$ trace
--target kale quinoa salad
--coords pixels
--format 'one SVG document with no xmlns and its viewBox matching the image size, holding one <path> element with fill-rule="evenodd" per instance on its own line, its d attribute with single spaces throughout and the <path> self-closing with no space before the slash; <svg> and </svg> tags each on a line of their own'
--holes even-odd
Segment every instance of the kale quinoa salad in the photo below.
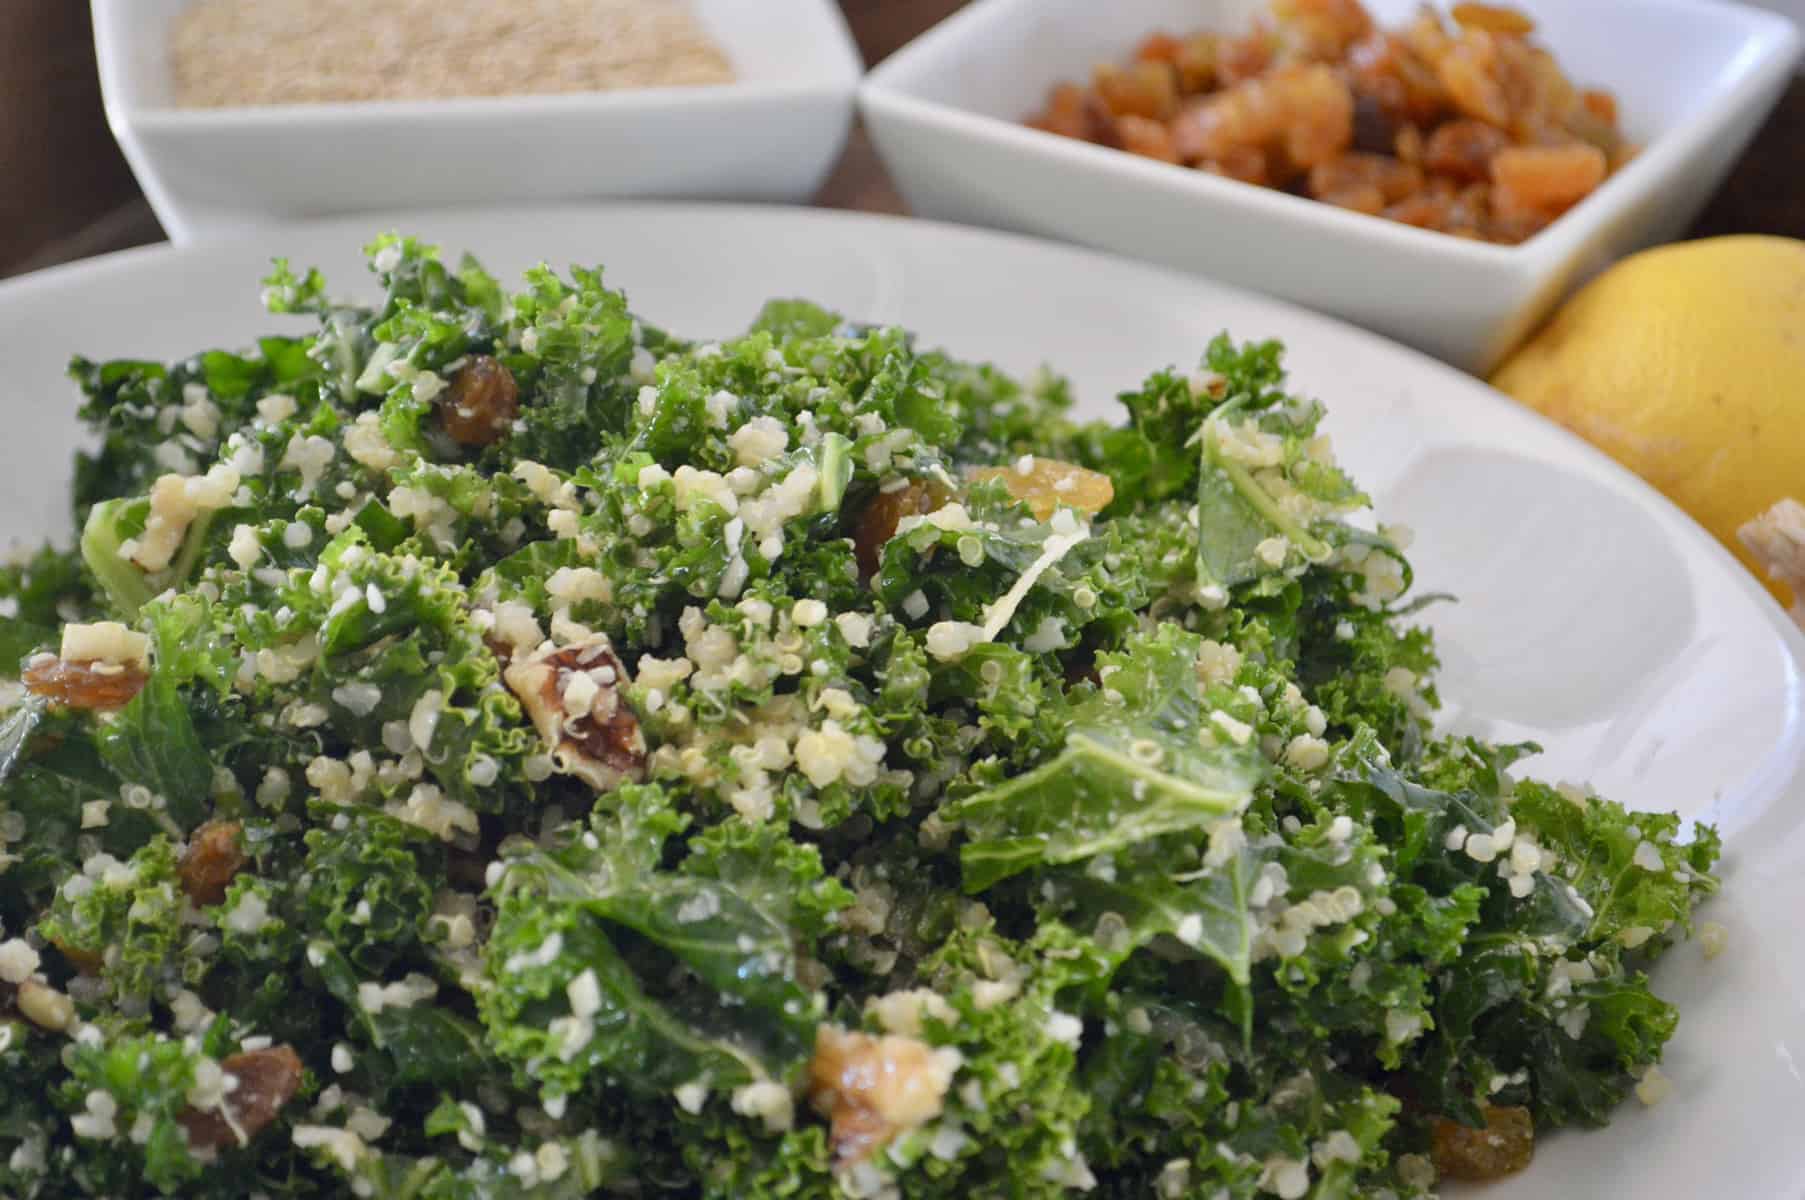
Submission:
<svg viewBox="0 0 1805 1200">
<path fill-rule="evenodd" d="M 1277 343 L 1213 342 L 1195 369 L 1158 371 L 1123 397 L 1125 424 L 1079 423 L 1056 376 L 1020 381 L 797 301 L 772 301 L 743 337 L 694 343 L 638 320 L 597 271 L 533 269 L 513 294 L 475 264 L 391 235 L 368 247 L 382 302 L 351 307 L 278 260 L 265 303 L 313 328 L 172 363 L 75 361 L 97 447 L 75 470 L 76 548 L 37 550 L 0 573 L 0 1197 L 499 1199 L 513 1197 L 1413 1197 L 1522 1168 L 1550 1130 L 1604 1124 L 1632 1090 L 1652 1104 L 1668 1086 L 1655 1065 L 1678 1017 L 1644 975 L 1715 890 L 1716 834 L 1507 770 L 1534 749 L 1435 734 L 1434 647 L 1413 614 L 1404 533 L 1365 519 L 1366 498 L 1335 463 L 1316 402 L 1287 392 Z"/>
</svg>

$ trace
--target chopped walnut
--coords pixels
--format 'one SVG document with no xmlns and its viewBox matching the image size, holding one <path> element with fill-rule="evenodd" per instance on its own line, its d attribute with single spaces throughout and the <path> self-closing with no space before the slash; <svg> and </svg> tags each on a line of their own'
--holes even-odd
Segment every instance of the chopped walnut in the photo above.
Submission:
<svg viewBox="0 0 1805 1200">
<path fill-rule="evenodd" d="M 1087 84 L 1057 83 L 1031 127 L 1245 182 L 1299 194 L 1342 208 L 1454 236 L 1512 245 L 1532 236 L 1593 190 L 1632 153 L 1618 125 L 1616 103 L 1610 94 L 1576 88 L 1546 49 L 1531 39 L 1536 21 L 1513 7 L 1475 1 L 1421 7 L 1414 18 L 1392 29 L 1377 28 L 1361 0 L 1268 0 L 1269 17 L 1242 34 L 1205 32 L 1183 37 L 1157 31 L 1141 41 L 1129 63 L 1098 66 Z"/>
<path fill-rule="evenodd" d="M 47 700 L 55 706 L 96 711 L 116 710 L 129 703 L 144 686 L 148 678 L 146 672 L 137 666 L 91 660 L 68 660 L 46 653 L 29 659 L 21 674 L 21 681 L 28 691 Z"/>
<path fill-rule="evenodd" d="M 237 821 L 208 821 L 195 830 L 178 867 L 178 874 L 184 891 L 197 906 L 205 907 L 221 903 L 231 882 L 248 860 L 242 848 L 242 826 Z"/>
<path fill-rule="evenodd" d="M 1440 1176 L 1445 1179 L 1468 1181 L 1489 1181 L 1521 1170 L 1531 1163 L 1534 1147 L 1534 1128 L 1529 1109 L 1521 1107 L 1498 1107 L 1486 1105 L 1483 1110 L 1487 1125 L 1482 1129 L 1475 1129 L 1445 1118 L 1435 1120 L 1432 1130 L 1432 1158 Z"/>
<path fill-rule="evenodd" d="M 622 697 L 628 674 L 604 636 L 599 636 L 559 649 L 542 649 L 512 660 L 502 675 L 551 749 L 559 770 L 580 777 L 600 792 L 610 790 L 624 780 L 640 778 L 646 762 L 646 744 L 637 719 Z"/>
<path fill-rule="evenodd" d="M 280 1109 L 295 1095 L 303 1078 L 303 1065 L 297 1053 L 287 1044 L 228 1056 L 219 1065 L 229 1080 L 236 1080 L 217 1108 L 202 1110 L 189 1106 L 176 1117 L 185 1128 L 191 1148 L 204 1151 L 245 1144 L 272 1121 Z"/>
<path fill-rule="evenodd" d="M 837 1159 L 844 1165 L 858 1162 L 902 1133 L 917 1127 L 939 1115 L 951 1080 L 962 1059 L 957 1049 L 933 1047 L 912 1037 L 889 1035 L 880 1037 L 824 1025 L 819 1028 L 814 1054 L 810 1064 L 810 1099 L 817 1110 L 831 1121 L 831 1140 Z"/>
<path fill-rule="evenodd" d="M 462 445 L 478 447 L 492 444 L 506 435 L 519 412 L 518 386 L 510 370 L 491 355 L 476 355 L 455 373 L 439 402 L 442 425 L 452 439 Z"/>
</svg>

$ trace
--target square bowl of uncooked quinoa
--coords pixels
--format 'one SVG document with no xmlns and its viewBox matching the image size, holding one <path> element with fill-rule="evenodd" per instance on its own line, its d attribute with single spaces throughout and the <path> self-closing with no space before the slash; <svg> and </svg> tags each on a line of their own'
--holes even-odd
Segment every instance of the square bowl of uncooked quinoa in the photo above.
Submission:
<svg viewBox="0 0 1805 1200">
<path fill-rule="evenodd" d="M 489 202 L 628 197 L 800 201 L 813 194 L 843 146 L 863 64 L 832 0 L 523 0 L 503 6 L 463 0 L 93 0 L 97 52 L 108 120 L 162 225 L 176 242 L 291 219 L 403 205 L 442 207 Z"/>
</svg>

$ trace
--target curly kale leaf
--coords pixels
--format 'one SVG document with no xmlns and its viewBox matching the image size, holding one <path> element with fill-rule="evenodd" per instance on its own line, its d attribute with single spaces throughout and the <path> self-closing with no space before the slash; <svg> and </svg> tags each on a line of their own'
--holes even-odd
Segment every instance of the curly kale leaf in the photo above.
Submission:
<svg viewBox="0 0 1805 1200">
<path fill-rule="evenodd" d="M 1105 688 L 1074 708 L 1062 751 L 1049 763 L 947 806 L 946 816 L 961 823 L 968 837 L 960 851 L 966 891 L 977 892 L 1030 867 L 1082 861 L 1168 833 L 1198 828 L 1244 807 L 1268 768 L 1263 757 L 1251 745 L 1237 744 L 1228 734 L 1201 744 L 1196 731 L 1215 728 L 1206 715 L 1196 663 L 1203 638 L 1166 624 L 1157 633 L 1134 640 L 1122 653 L 1099 656 Z"/>
<path fill-rule="evenodd" d="M 307 341 L 273 335 L 259 340 L 256 351 L 244 355 L 212 350 L 172 365 L 129 360 L 98 363 L 76 356 L 68 370 L 86 397 L 78 415 L 102 440 L 98 452 L 78 454 L 73 497 L 77 524 L 85 520 L 91 507 L 102 501 L 146 494 L 156 479 L 165 473 L 190 474 L 214 457 L 226 436 L 253 420 L 257 400 L 272 393 L 291 395 L 304 406 L 318 396 L 319 367 L 307 356 Z"/>
<path fill-rule="evenodd" d="M 1197 382 L 1173 370 L 1160 371 L 1147 378 L 1138 390 L 1117 396 L 1129 413 L 1129 424 L 1119 427 L 1092 426 L 1080 432 L 1075 449 L 1083 464 L 1112 475 L 1116 494 L 1107 515 L 1126 513 L 1194 492 L 1200 466 L 1195 438 L 1206 417 L 1223 404 L 1234 402 L 1247 409 L 1263 409 L 1284 400 L 1281 344 L 1270 341 L 1237 346 L 1226 334 L 1219 334 L 1208 346 L 1201 365 L 1210 374 Z"/>
<path fill-rule="evenodd" d="M 161 995 L 162 985 L 174 979 L 194 984 L 207 969 L 206 959 L 188 954 L 190 941 L 197 931 L 185 927 L 184 908 L 187 903 L 177 871 L 179 855 L 172 840 L 159 835 L 124 863 L 102 854 L 88 860 L 85 871 L 58 889 L 49 912 L 37 927 L 43 937 L 75 960 L 97 965 L 114 1001 L 142 1003 Z"/>
<path fill-rule="evenodd" d="M 366 1148 L 348 1166 L 326 1147 L 314 1152 L 322 1168 L 349 1182 L 349 1193 L 372 1200 L 585 1200 L 607 1189 L 631 1185 L 635 1154 L 591 1129 L 572 1136 L 524 1138 L 513 1144 L 495 1143 L 485 1154 L 418 1157 Z M 436 1135 L 468 1128 L 458 1104 L 441 1105 L 427 1121 L 427 1133 Z M 556 1171 L 540 1169 L 540 1163 L 558 1163 Z"/>
<path fill-rule="evenodd" d="M 305 928 L 324 932 L 339 951 L 361 970 L 379 975 L 398 959 L 415 951 L 424 942 L 436 892 L 445 882 L 445 856 L 441 844 L 414 827 L 380 813 L 362 809 L 336 810 L 305 833 L 306 852 L 299 878 L 300 919 Z"/>
<path fill-rule="evenodd" d="M 108 1042 L 75 1045 L 62 1095 L 80 1129 L 84 1120 L 92 1123 L 94 1137 L 131 1131 L 130 1138 L 113 1136 L 107 1144 L 119 1148 L 98 1157 L 92 1168 L 117 1171 L 110 1191 L 114 1194 L 131 1194 L 140 1175 L 165 1195 L 179 1195 L 201 1176 L 207 1164 L 188 1147 L 188 1140 L 177 1116 L 190 1106 L 188 1096 L 208 1055 L 187 1041 L 156 1034 L 118 1037 Z M 93 1096 L 102 1094 L 111 1100 L 110 1110 L 104 1103 L 97 1115 Z"/>
<path fill-rule="evenodd" d="M 785 886 L 750 870 L 751 863 L 710 851 L 696 874 L 660 868 L 665 842 L 686 823 L 656 786 L 627 786 L 612 793 L 592 818 L 591 827 L 552 848 L 528 850 L 509 859 L 498 890 L 498 920 L 485 954 L 491 987 L 482 998 L 484 1019 L 496 1048 L 538 1080 L 549 1097 L 576 1091 L 595 1070 L 621 1086 L 658 1092 L 702 1078 L 726 1086 L 767 1078 L 788 1079 L 811 1050 L 821 1002 L 797 981 L 797 950 L 786 904 L 773 904 Z"/>
<path fill-rule="evenodd" d="M 763 306 L 747 332 L 766 332 L 779 339 L 809 339 L 829 336 L 843 325 L 842 317 L 807 300 L 786 300 L 772 299 Z"/>
<path fill-rule="evenodd" d="M 147 788 L 182 830 L 192 829 L 206 817 L 213 775 L 210 757 L 197 732 L 187 697 L 168 671 L 153 669 L 143 689 L 109 722 L 96 731 L 96 743 L 100 756 L 124 784 Z"/>
<path fill-rule="evenodd" d="M 24 560 L 0 566 L 0 678 L 15 678 L 22 659 L 35 652 L 56 647 L 65 620 L 85 620 L 97 607 L 91 583 L 84 574 L 79 554 L 46 545 Z"/>
<path fill-rule="evenodd" d="M 469 1086 L 494 1076 L 500 1069 L 480 1026 L 449 1005 L 433 1002 L 439 986 L 426 976 L 414 971 L 389 984 L 362 976 L 338 948 L 317 938 L 306 946 L 306 961 L 328 993 L 345 1008 L 347 1028 L 363 1046 L 360 1070 L 386 1090 L 404 1094 L 411 1085 Z"/>
<path fill-rule="evenodd" d="M 682 864 L 682 871 L 697 878 L 718 880 L 753 907 L 788 924 L 808 939 L 823 937 L 835 927 L 834 914 L 852 904 L 853 896 L 842 883 L 826 875 L 818 848 L 796 842 L 775 825 L 734 819 L 722 822 L 699 833 L 689 841 L 689 855 Z"/>
<path fill-rule="evenodd" d="M 1558 856 L 1557 876 L 1583 899 L 1591 914 L 1584 937 L 1589 941 L 1619 940 L 1649 956 L 1672 944 L 1675 932 L 1690 930 L 1693 907 L 1716 891 L 1719 883 L 1711 872 L 1721 848 L 1717 833 L 1709 827 L 1697 827 L 1689 841 L 1681 842 L 1682 820 L 1672 813 L 1633 813 L 1607 799 L 1528 782 L 1516 785 L 1510 810 L 1520 829 L 1531 831 L 1542 844 Z"/>
</svg>

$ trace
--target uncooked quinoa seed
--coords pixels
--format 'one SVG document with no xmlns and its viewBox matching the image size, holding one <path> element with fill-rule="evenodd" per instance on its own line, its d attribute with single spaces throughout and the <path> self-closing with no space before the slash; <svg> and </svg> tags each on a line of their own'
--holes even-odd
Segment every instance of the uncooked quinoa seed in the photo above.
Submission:
<svg viewBox="0 0 1805 1200">
<path fill-rule="evenodd" d="M 377 5 L 358 0 L 196 0 L 175 24 L 170 49 L 175 102 L 180 108 L 563 93 L 731 82 L 735 72 L 682 0 L 513 0 L 504 6 L 477 0 L 393 0 Z"/>
</svg>

